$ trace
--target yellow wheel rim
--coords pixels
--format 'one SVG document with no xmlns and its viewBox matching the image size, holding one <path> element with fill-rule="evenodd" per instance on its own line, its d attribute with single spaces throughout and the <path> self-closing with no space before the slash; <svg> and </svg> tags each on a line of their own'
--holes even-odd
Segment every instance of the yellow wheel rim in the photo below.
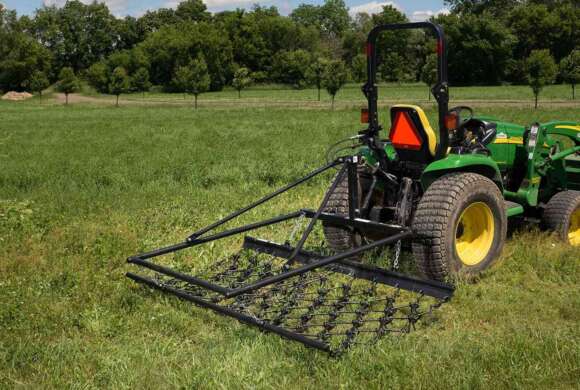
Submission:
<svg viewBox="0 0 580 390">
<path fill-rule="evenodd" d="M 455 244 L 456 252 L 461 262 L 468 266 L 472 266 L 476 265 L 485 259 L 491 248 L 494 240 L 494 230 L 495 230 L 493 213 L 487 204 L 479 201 L 468 206 L 462 213 L 457 223 L 455 230 Z"/>
<path fill-rule="evenodd" d="M 576 246 L 580 246 L 580 206 L 572 214 L 570 220 L 570 225 L 568 231 L 568 240 L 570 244 Z"/>
</svg>

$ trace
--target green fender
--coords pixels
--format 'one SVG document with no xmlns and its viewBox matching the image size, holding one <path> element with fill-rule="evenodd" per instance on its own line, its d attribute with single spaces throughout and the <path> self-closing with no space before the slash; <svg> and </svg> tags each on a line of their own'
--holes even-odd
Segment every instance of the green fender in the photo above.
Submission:
<svg viewBox="0 0 580 390">
<path fill-rule="evenodd" d="M 478 173 L 491 179 L 500 189 L 503 193 L 503 185 L 500 171 L 496 162 L 491 157 L 477 154 L 467 154 L 465 155 L 451 154 L 446 157 L 429 164 L 425 169 L 421 176 L 420 181 L 425 191 L 436 179 L 446 174 L 456 172 L 465 172 Z"/>
</svg>

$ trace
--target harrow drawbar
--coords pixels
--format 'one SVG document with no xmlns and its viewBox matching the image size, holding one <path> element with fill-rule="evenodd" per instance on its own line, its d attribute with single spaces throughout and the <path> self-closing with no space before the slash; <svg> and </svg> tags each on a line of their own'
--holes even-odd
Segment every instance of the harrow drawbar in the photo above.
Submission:
<svg viewBox="0 0 580 390">
<path fill-rule="evenodd" d="M 343 165 L 318 210 L 303 210 L 210 235 L 203 235 L 211 230 L 302 182 L 304 178 L 254 203 L 195 233 L 182 243 L 130 257 L 127 262 L 140 267 L 146 274 L 126 273 L 130 279 L 262 329 L 336 355 L 357 344 L 372 344 L 387 334 L 402 334 L 410 332 L 420 320 L 451 298 L 454 290 L 452 286 L 435 281 L 427 280 L 351 260 L 364 252 L 412 238 L 413 232 L 406 227 L 386 224 L 358 218 L 354 213 L 347 217 L 323 212 L 329 197 L 343 174 L 357 166 L 350 158 L 332 163 L 306 176 L 310 178 L 338 164 Z M 246 236 L 240 251 L 199 270 L 193 266 L 194 273 L 185 273 L 151 261 L 156 257 L 180 251 L 184 249 L 286 221 L 305 218 L 310 220 L 295 246 L 288 241 L 282 244 Z M 304 250 L 303 246 L 317 221 L 338 226 L 381 233 L 383 238 L 337 254 L 325 254 Z"/>
</svg>

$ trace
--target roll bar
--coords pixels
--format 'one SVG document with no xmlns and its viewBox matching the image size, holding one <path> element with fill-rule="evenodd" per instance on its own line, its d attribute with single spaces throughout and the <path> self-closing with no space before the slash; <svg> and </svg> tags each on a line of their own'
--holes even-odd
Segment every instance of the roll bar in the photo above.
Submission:
<svg viewBox="0 0 580 390">
<path fill-rule="evenodd" d="M 371 30 L 368 36 L 366 44 L 367 66 L 367 82 L 362 88 L 363 92 L 368 99 L 369 126 L 362 134 L 366 136 L 369 147 L 379 154 L 379 163 L 386 168 L 386 155 L 383 148 L 380 144 L 379 133 L 382 128 L 378 121 L 378 108 L 377 104 L 378 94 L 378 89 L 376 81 L 377 66 L 376 43 L 378 36 L 385 31 L 412 29 L 425 29 L 431 31 L 437 39 L 437 83 L 432 87 L 431 91 L 436 100 L 438 105 L 439 136 L 439 143 L 435 158 L 439 159 L 445 156 L 448 146 L 448 132 L 445 126 L 444 118 L 448 111 L 449 94 L 448 89 L 447 66 L 446 43 L 442 27 L 436 24 L 429 22 L 419 22 L 415 23 L 408 23 L 381 25 L 377 26 Z"/>
</svg>

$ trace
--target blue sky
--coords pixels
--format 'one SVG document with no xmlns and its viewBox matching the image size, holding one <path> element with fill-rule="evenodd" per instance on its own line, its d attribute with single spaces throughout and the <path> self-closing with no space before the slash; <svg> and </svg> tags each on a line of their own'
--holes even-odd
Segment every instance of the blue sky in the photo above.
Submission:
<svg viewBox="0 0 580 390">
<path fill-rule="evenodd" d="M 361 12 L 367 12 L 371 13 L 378 12 L 384 4 L 392 4 L 408 15 L 411 20 L 416 21 L 423 20 L 434 14 L 441 12 L 444 8 L 443 0 L 396 0 L 392 1 L 382 0 L 345 0 L 352 13 Z M 255 2 L 265 6 L 276 5 L 282 14 L 287 14 L 300 3 L 319 4 L 324 0 L 317 1 L 299 0 L 204 0 L 209 10 L 213 12 L 238 8 L 250 8 Z M 98 0 L 107 4 L 113 13 L 118 16 L 132 15 L 139 16 L 147 10 L 162 7 L 174 7 L 180 0 Z M 20 14 L 32 14 L 34 10 L 44 5 L 63 5 L 67 0 L 0 0 L 7 8 L 16 10 Z M 87 3 L 93 0 L 80 0 Z"/>
</svg>

